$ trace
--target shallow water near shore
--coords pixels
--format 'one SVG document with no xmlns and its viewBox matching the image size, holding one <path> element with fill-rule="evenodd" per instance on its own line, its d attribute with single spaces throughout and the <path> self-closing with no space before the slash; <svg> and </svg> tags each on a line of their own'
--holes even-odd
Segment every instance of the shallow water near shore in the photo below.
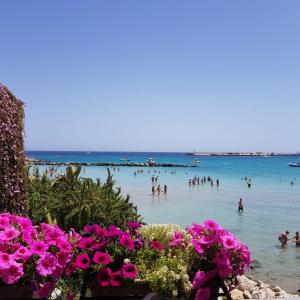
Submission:
<svg viewBox="0 0 300 300">
<path fill-rule="evenodd" d="M 200 223 L 207 219 L 214 219 L 222 226 L 227 228 L 241 240 L 247 244 L 253 254 L 253 258 L 259 261 L 260 267 L 255 269 L 253 273 L 262 280 L 280 286 L 289 292 L 296 292 L 300 287 L 300 248 L 290 241 L 287 250 L 279 247 L 278 236 L 281 231 L 289 230 L 293 238 L 295 231 L 300 231 L 300 168 L 288 167 L 288 163 L 300 161 L 300 157 L 214 157 L 204 156 L 196 158 L 200 160 L 198 168 L 157 168 L 145 167 L 143 173 L 133 174 L 137 168 L 121 167 L 114 171 L 110 168 L 117 183 L 122 189 L 123 195 L 130 194 L 132 200 L 138 207 L 139 212 L 147 223 L 177 223 L 184 227 L 190 225 L 194 221 Z M 120 159 L 128 158 L 132 162 L 145 162 L 150 157 L 161 163 L 191 164 L 194 157 L 179 153 L 132 153 L 110 152 L 94 152 L 89 155 L 84 152 L 26 152 L 27 156 L 42 159 L 60 162 L 120 162 Z M 211 187 L 209 183 L 192 186 L 188 185 L 188 178 L 196 176 L 209 176 L 220 180 L 220 187 Z M 103 167 L 82 167 L 82 176 L 99 178 L 103 181 L 107 178 L 107 169 Z M 151 196 L 151 175 L 158 176 L 158 184 L 162 185 L 167 184 L 168 188 L 167 195 Z M 237 202 L 241 196 L 244 202 L 244 214 L 237 213 Z M 249 189 L 244 180 L 245 176 L 252 179 L 252 185 Z M 39 166 L 42 171 L 46 166 Z M 170 172 L 176 170 L 176 175 Z M 63 171 L 64 167 L 58 169 Z"/>
</svg>

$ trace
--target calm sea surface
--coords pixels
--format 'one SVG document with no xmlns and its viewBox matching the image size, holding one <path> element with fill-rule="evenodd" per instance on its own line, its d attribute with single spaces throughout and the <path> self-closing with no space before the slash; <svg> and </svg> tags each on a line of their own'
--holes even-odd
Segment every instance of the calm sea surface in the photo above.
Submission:
<svg viewBox="0 0 300 300">
<path fill-rule="evenodd" d="M 289 230 L 293 238 L 295 231 L 300 231 L 300 168 L 287 167 L 289 162 L 300 161 L 300 157 L 197 157 L 200 161 L 197 168 L 156 168 L 145 167 L 143 173 L 133 174 L 137 168 L 120 167 L 119 171 L 112 171 L 118 186 L 122 188 L 122 194 L 130 194 L 132 202 L 136 203 L 146 223 L 177 223 L 184 227 L 195 221 L 200 223 L 207 219 L 214 219 L 248 245 L 253 254 L 253 258 L 260 262 L 260 267 L 254 271 L 257 276 L 273 284 L 277 284 L 291 292 L 295 292 L 300 286 L 300 247 L 296 248 L 293 243 L 289 243 L 288 249 L 280 249 L 278 241 L 278 234 L 285 230 Z M 149 157 L 153 158 L 157 162 L 184 164 L 191 164 L 194 157 L 179 153 L 135 153 L 113 152 L 93 152 L 89 155 L 85 152 L 27 152 L 27 156 L 47 160 L 63 162 L 121 162 L 120 159 L 128 158 L 132 162 L 146 162 Z M 200 177 L 209 176 L 220 179 L 220 187 L 211 187 L 209 183 L 201 185 L 189 186 L 188 179 L 196 175 Z M 158 176 L 158 184 L 168 184 L 168 195 L 151 196 L 151 175 Z M 105 167 L 84 167 L 81 175 L 94 178 L 106 179 L 107 171 Z M 237 203 L 241 196 L 244 202 L 244 214 L 237 213 Z M 248 188 L 244 179 L 246 175 L 252 179 L 252 187 Z M 170 172 L 176 170 L 176 175 Z"/>
</svg>

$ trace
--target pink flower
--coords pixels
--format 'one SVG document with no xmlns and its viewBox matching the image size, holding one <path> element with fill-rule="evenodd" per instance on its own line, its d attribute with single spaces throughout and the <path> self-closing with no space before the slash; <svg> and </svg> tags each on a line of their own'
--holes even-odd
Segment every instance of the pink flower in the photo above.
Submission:
<svg viewBox="0 0 300 300">
<path fill-rule="evenodd" d="M 123 265 L 121 270 L 124 277 L 133 279 L 136 278 L 137 274 L 138 274 L 137 269 L 135 265 L 131 263 L 128 263 Z"/>
<path fill-rule="evenodd" d="M 224 251 L 219 251 L 221 252 L 218 252 L 213 260 L 213 262 L 217 264 L 217 266 L 221 266 L 221 265 L 223 266 L 230 265 L 230 259 L 228 253 Z"/>
<path fill-rule="evenodd" d="M 204 252 L 204 250 L 201 245 L 200 245 L 198 240 L 194 239 L 191 241 L 195 249 L 199 254 L 203 254 Z"/>
<path fill-rule="evenodd" d="M 90 237 L 85 237 L 87 238 L 82 238 L 77 245 L 78 248 L 85 249 L 90 249 L 95 243 L 95 241 Z"/>
<path fill-rule="evenodd" d="M 218 274 L 223 278 L 227 277 L 228 276 L 232 273 L 233 269 L 231 265 L 219 265 L 218 268 Z"/>
<path fill-rule="evenodd" d="M 31 250 L 32 254 L 37 254 L 41 256 L 45 254 L 49 247 L 47 244 L 41 241 L 36 241 L 31 244 Z"/>
<path fill-rule="evenodd" d="M 133 230 L 135 230 L 140 228 L 143 226 L 138 222 L 129 222 L 131 221 L 127 222 L 128 226 Z"/>
<path fill-rule="evenodd" d="M 11 255 L 10 255 L 6 253 L 0 253 L 0 269 L 8 268 L 11 263 L 12 259 Z"/>
<path fill-rule="evenodd" d="M 10 220 L 9 219 L 9 218 L 2 215 L 0 217 L 0 228 L 4 229 L 9 227 Z"/>
<path fill-rule="evenodd" d="M 236 249 L 239 245 L 237 241 L 233 236 L 229 235 L 226 235 L 222 237 L 222 241 L 224 248 L 229 249 Z"/>
<path fill-rule="evenodd" d="M 172 240 L 173 241 L 169 242 L 169 246 L 171 247 L 178 246 L 183 246 L 184 244 L 184 237 L 183 233 L 179 231 L 175 231 L 173 234 Z"/>
<path fill-rule="evenodd" d="M 215 231 L 219 229 L 219 226 L 215 221 L 211 220 L 206 220 L 204 223 L 204 224 L 206 228 L 206 229 L 213 230 Z"/>
<path fill-rule="evenodd" d="M 202 226 L 196 223 L 193 223 L 193 227 L 188 227 L 187 229 L 188 233 L 189 233 L 193 236 L 201 235 L 205 230 L 205 227 Z"/>
<path fill-rule="evenodd" d="M 119 241 L 120 245 L 123 245 L 121 246 L 128 248 L 126 249 L 133 250 L 134 248 L 134 240 L 133 240 L 130 238 L 126 236 L 122 236 L 124 237 L 121 237 Z"/>
<path fill-rule="evenodd" d="M 74 300 L 75 296 L 76 298 L 76 293 L 74 292 L 70 292 L 72 293 L 68 293 L 67 296 L 67 300 Z"/>
<path fill-rule="evenodd" d="M 108 236 L 112 237 L 116 236 L 120 236 L 124 235 L 124 232 L 116 227 L 115 225 L 110 225 L 109 228 Z"/>
<path fill-rule="evenodd" d="M 84 270 L 88 268 L 90 263 L 90 259 L 88 255 L 86 254 L 80 254 L 82 255 L 78 255 L 76 258 L 74 265 L 79 268 Z"/>
<path fill-rule="evenodd" d="M 51 275 L 56 268 L 57 264 L 57 260 L 55 256 L 49 253 L 46 253 L 38 260 L 36 269 L 41 276 L 44 276 Z"/>
<path fill-rule="evenodd" d="M 20 228 L 21 227 L 23 232 L 30 231 L 32 228 L 33 227 L 32 224 L 31 220 L 27 218 L 21 217 L 19 217 L 18 223 L 20 224 Z"/>
<path fill-rule="evenodd" d="M 153 240 L 152 242 L 151 240 L 151 247 L 154 249 L 159 251 L 163 251 L 164 249 L 163 245 L 158 242 L 157 240 Z"/>
<path fill-rule="evenodd" d="M 109 254 L 103 252 L 99 252 L 99 251 L 95 253 L 93 257 L 93 261 L 97 264 L 109 264 L 111 260 L 111 258 Z"/>
<path fill-rule="evenodd" d="M 6 268 L 1 270 L 1 278 L 5 284 L 13 284 L 17 282 L 24 274 L 23 269 L 23 264 L 14 262 L 11 262 L 9 266 Z"/>
<path fill-rule="evenodd" d="M 200 271 L 198 271 L 195 276 L 193 280 L 193 288 L 196 290 L 198 290 L 205 282 L 211 278 L 216 275 L 216 271 L 214 270 L 206 272 Z"/>
<path fill-rule="evenodd" d="M 200 242 L 201 244 L 210 245 L 216 242 L 218 239 L 217 235 L 211 234 L 207 235 L 203 235 L 200 240 Z"/>
<path fill-rule="evenodd" d="M 72 249 L 72 247 L 70 243 L 62 236 L 61 236 L 57 238 L 56 242 L 57 246 L 60 250 L 61 251 L 66 252 L 70 252 Z"/>
<path fill-rule="evenodd" d="M 50 295 L 54 288 L 54 283 L 51 281 L 46 282 L 39 290 L 38 290 L 34 293 L 37 298 L 48 298 L 49 294 Z"/>
<path fill-rule="evenodd" d="M 122 275 L 121 271 L 118 271 L 111 274 L 111 280 L 110 282 L 112 286 L 121 286 L 123 278 Z"/>
<path fill-rule="evenodd" d="M 110 268 L 106 267 L 99 270 L 97 274 L 97 281 L 100 286 L 104 286 L 104 287 L 109 285 L 110 283 L 112 272 Z"/>
<path fill-rule="evenodd" d="M 201 288 L 199 289 L 198 289 L 195 299 L 196 300 L 206 300 L 210 298 L 211 294 L 211 292 L 209 288 Z"/>
<path fill-rule="evenodd" d="M 56 255 L 58 262 L 57 261 L 58 266 L 62 267 L 63 268 L 69 263 L 72 257 L 72 254 L 67 252 L 60 251 L 56 253 Z"/>
<path fill-rule="evenodd" d="M 18 248 L 16 252 L 15 252 L 13 256 L 14 256 L 14 260 L 15 259 L 27 260 L 31 255 L 31 251 L 26 248 L 27 247 L 22 246 Z"/>
<path fill-rule="evenodd" d="M 20 233 L 19 230 L 16 229 L 12 227 L 8 228 L 5 228 L 3 232 L 2 230 L 0 233 L 0 240 L 7 241 L 13 240 L 14 239 L 19 236 Z"/>
</svg>

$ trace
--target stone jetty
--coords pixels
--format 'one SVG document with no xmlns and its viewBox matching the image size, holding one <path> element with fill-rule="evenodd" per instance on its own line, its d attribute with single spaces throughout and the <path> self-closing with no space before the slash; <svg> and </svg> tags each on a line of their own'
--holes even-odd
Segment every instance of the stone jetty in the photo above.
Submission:
<svg viewBox="0 0 300 300">
<path fill-rule="evenodd" d="M 133 162 L 119 163 L 103 162 L 99 162 L 93 163 L 95 162 L 56 162 L 44 160 L 40 160 L 29 158 L 27 158 L 27 162 L 31 165 L 41 165 L 62 166 L 67 166 L 71 165 L 76 166 L 94 166 L 115 167 L 160 167 L 164 168 L 166 167 L 171 168 L 169 167 L 178 168 L 194 168 L 199 166 L 193 165 L 176 164 L 168 163 L 141 163 Z"/>
</svg>

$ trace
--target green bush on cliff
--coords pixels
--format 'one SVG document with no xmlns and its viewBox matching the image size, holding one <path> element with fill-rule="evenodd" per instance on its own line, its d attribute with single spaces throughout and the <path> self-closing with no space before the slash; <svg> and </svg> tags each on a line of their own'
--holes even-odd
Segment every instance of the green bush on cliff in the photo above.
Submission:
<svg viewBox="0 0 300 300">
<path fill-rule="evenodd" d="M 80 177 L 81 167 L 72 168 L 70 165 L 66 170 L 65 174 L 54 179 L 50 179 L 47 174 L 39 175 L 37 170 L 34 172 L 29 181 L 30 209 L 30 216 L 35 222 L 48 221 L 57 223 L 62 228 L 66 229 L 73 228 L 76 230 L 82 229 L 84 225 L 96 223 L 106 226 L 113 224 L 121 228 L 126 228 L 128 219 L 135 221 L 141 219 L 137 212 L 137 207 L 131 204 L 129 195 L 126 197 L 122 197 L 120 188 L 115 188 L 115 183 L 109 171 L 106 182 L 102 183 L 98 179 L 94 182 L 92 179 Z"/>
</svg>

